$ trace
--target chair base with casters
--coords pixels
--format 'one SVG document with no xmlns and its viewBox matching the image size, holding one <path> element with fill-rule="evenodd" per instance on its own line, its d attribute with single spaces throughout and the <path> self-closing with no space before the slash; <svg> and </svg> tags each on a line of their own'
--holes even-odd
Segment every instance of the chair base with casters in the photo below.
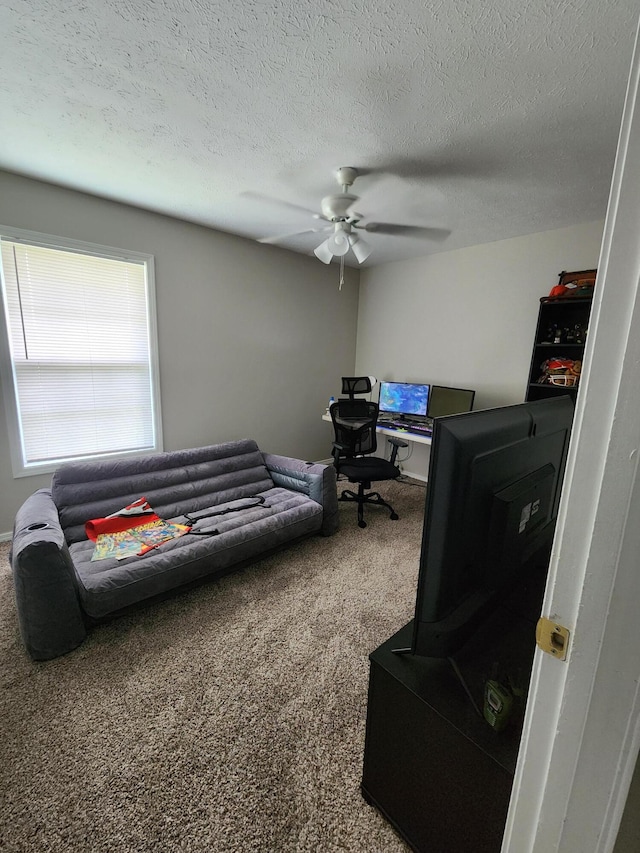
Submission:
<svg viewBox="0 0 640 853">
<path fill-rule="evenodd" d="M 355 502 L 358 508 L 357 512 L 358 526 L 364 529 L 367 525 L 364 518 L 364 505 L 370 505 L 383 506 L 389 510 L 391 520 L 397 520 L 399 516 L 391 505 L 380 496 L 379 492 L 370 492 L 372 480 L 388 480 L 397 479 L 402 473 L 395 463 L 399 447 L 407 447 L 409 443 L 395 438 L 389 438 L 389 442 L 392 446 L 391 460 L 387 460 L 379 457 L 364 456 L 348 458 L 340 457 L 341 446 L 334 446 L 334 464 L 338 473 L 346 477 L 350 483 L 358 484 L 358 492 L 347 489 L 343 490 L 337 500 L 348 502 Z"/>
</svg>

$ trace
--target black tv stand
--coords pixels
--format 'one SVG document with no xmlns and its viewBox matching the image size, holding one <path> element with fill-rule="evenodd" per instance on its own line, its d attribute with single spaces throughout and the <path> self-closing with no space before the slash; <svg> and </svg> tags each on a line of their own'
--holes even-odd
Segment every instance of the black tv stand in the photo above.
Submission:
<svg viewBox="0 0 640 853">
<path fill-rule="evenodd" d="M 447 659 L 455 673 L 468 698 L 477 714 L 482 717 L 483 713 L 471 691 L 457 663 L 453 657 L 448 657 Z M 399 655 L 412 654 L 412 650 L 409 646 L 405 648 L 395 649 L 391 650 L 393 654 Z"/>
<path fill-rule="evenodd" d="M 478 853 L 499 853 L 502 840 L 520 740 L 522 715 L 516 715 L 503 731 L 497 734 L 478 712 L 482 703 L 485 681 L 491 677 L 497 661 L 503 670 L 514 671 L 527 683 L 535 646 L 535 620 L 518 612 L 499 608 L 453 659 L 424 657 L 404 652 L 411 642 L 413 626 L 411 622 L 370 654 L 370 675 L 363 773 L 361 788 L 364 798 L 385 816 L 415 852 L 450 853 L 457 850 Z"/>
</svg>

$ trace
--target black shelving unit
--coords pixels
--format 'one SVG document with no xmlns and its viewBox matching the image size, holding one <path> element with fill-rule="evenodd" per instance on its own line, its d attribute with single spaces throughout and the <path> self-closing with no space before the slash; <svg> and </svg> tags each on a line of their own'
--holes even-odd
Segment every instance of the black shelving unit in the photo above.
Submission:
<svg viewBox="0 0 640 853">
<path fill-rule="evenodd" d="M 582 362 L 585 348 L 592 303 L 593 286 L 589 287 L 582 286 L 577 290 L 581 295 L 550 296 L 541 299 L 525 399 L 532 400 L 567 394 L 575 398 L 579 385 L 579 374 L 576 378 L 575 384 L 552 384 L 548 379 L 541 381 L 544 374 L 544 364 L 550 359 L 568 359 Z M 559 277 L 559 286 L 573 280 L 595 282 L 596 269 L 576 272 L 562 272 Z"/>
</svg>

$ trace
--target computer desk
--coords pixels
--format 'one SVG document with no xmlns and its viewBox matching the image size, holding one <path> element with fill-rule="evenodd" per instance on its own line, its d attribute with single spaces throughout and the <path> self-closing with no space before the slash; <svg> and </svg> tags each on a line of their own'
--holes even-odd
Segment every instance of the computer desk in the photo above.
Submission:
<svg viewBox="0 0 640 853">
<path fill-rule="evenodd" d="M 418 444 L 424 444 L 430 446 L 432 443 L 432 437 L 419 432 L 411 432 L 410 428 L 404 429 L 400 429 L 380 424 L 377 424 L 376 431 L 380 434 L 391 436 L 412 442 Z M 331 423 L 331 417 L 327 412 L 321 416 L 323 420 Z"/>
</svg>

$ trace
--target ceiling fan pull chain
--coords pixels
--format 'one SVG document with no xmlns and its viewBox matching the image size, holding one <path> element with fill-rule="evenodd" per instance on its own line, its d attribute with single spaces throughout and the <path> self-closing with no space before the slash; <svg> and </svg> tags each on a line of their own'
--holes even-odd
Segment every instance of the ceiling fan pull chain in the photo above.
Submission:
<svg viewBox="0 0 640 853">
<path fill-rule="evenodd" d="M 341 290 L 344 283 L 344 256 L 341 256 L 340 261 L 340 271 L 339 290 Z"/>
</svg>

